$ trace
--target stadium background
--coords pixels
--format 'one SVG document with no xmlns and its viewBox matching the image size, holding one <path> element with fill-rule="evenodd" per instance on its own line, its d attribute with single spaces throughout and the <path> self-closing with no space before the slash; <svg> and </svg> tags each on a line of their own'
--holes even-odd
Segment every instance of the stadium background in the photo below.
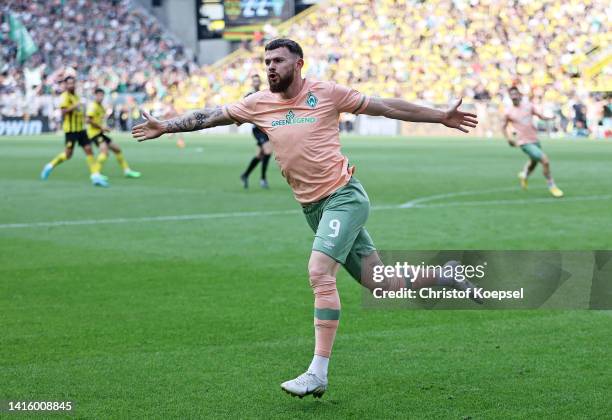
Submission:
<svg viewBox="0 0 612 420">
<path fill-rule="evenodd" d="M 270 168 L 270 190 L 243 190 L 237 177 L 255 151 L 251 136 L 233 127 L 188 135 L 183 150 L 172 139 L 136 144 L 127 132 L 143 107 L 161 116 L 238 99 L 250 89 L 249 75 L 263 72 L 260 50 L 267 39 L 286 34 L 303 43 L 310 76 L 351 84 L 369 94 L 393 96 L 441 106 L 460 94 L 481 117 L 480 130 L 460 138 L 420 125 L 400 125 L 375 119 L 342 117 L 342 144 L 375 205 L 367 225 L 380 249 L 612 250 L 612 150 L 610 146 L 610 5 L 593 1 L 330 1 L 311 5 L 298 2 L 215 2 L 167 0 L 151 2 L 74 0 L 10 1 L 1 4 L 0 141 L 0 399 L 74 400 L 78 418 L 223 417 L 266 418 L 324 417 L 401 418 L 608 418 L 610 411 L 610 311 L 375 311 L 362 308 L 360 287 L 341 270 L 337 279 L 344 309 L 330 374 L 330 389 L 322 401 L 288 399 L 277 386 L 305 367 L 312 354 L 312 294 L 307 281 L 306 262 L 313 237 L 277 168 Z M 57 102 L 64 75 L 77 75 L 79 91 L 88 102 L 94 86 L 106 89 L 113 135 L 142 179 L 125 180 L 113 161 L 106 164 L 112 187 L 95 190 L 88 182 L 80 150 L 44 183 L 38 178 L 42 165 L 63 146 Z M 544 148 L 551 156 L 556 180 L 567 195 L 562 201 L 550 198 L 540 173 L 535 173 L 528 192 L 519 190 L 516 175 L 525 158 L 501 140 L 498 117 L 507 101 L 505 87 L 515 83 L 547 113 L 558 116 L 549 126 L 539 122 Z M 278 10 L 279 20 L 252 19 L 251 13 L 268 14 Z M 422 204 L 409 210 L 398 206 L 415 199 Z"/>
<path fill-rule="evenodd" d="M 356 88 L 369 95 L 395 96 L 432 105 L 444 105 L 460 95 L 479 113 L 481 124 L 475 135 L 489 137 L 499 132 L 499 113 L 508 102 L 505 88 L 517 84 L 543 111 L 557 117 L 553 124 L 540 123 L 540 129 L 549 134 L 601 137 L 610 136 L 611 40 L 609 4 L 602 1 L 484 1 L 444 0 L 402 2 L 343 0 L 311 5 L 301 1 L 257 1 L 227 2 L 178 0 L 170 1 L 109 1 L 59 0 L 46 2 L 10 0 L 2 8 L 2 46 L 0 82 L 0 112 L 5 120 L 43 118 L 48 129 L 55 130 L 60 117 L 56 102 L 63 75 L 76 73 L 83 96 L 90 97 L 95 86 L 101 86 L 107 91 L 115 128 L 127 131 L 143 106 L 160 115 L 235 101 L 250 90 L 249 75 L 263 72 L 261 48 L 268 39 L 287 34 L 299 39 L 307 53 L 306 74 L 313 78 L 330 79 Z M 419 134 L 419 127 L 408 127 L 392 122 L 369 121 L 362 124 L 345 115 L 342 119 L 361 134 Z M 33 42 L 27 45 L 12 35 L 23 24 Z M 14 123 L 2 131 L 6 134 L 17 129 Z"/>
</svg>

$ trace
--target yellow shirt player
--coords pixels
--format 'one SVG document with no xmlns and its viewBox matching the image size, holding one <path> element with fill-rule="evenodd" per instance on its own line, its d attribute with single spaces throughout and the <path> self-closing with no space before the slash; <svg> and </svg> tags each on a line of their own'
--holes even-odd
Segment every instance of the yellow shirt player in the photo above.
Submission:
<svg viewBox="0 0 612 420">
<path fill-rule="evenodd" d="M 73 76 L 69 76 L 64 79 L 65 90 L 60 97 L 60 106 L 63 120 L 62 127 L 65 134 L 65 150 L 44 166 L 41 175 L 41 180 L 47 180 L 53 169 L 58 165 L 72 157 L 75 143 L 82 147 L 86 155 L 87 162 L 90 170 L 90 177 L 94 186 L 108 187 L 108 183 L 105 177 L 100 174 L 100 170 L 92 151 L 90 141 L 84 128 L 84 117 L 83 106 L 80 98 L 76 93 L 76 81 Z"/>
<path fill-rule="evenodd" d="M 94 101 L 89 104 L 86 115 L 88 124 L 87 133 L 89 140 L 98 146 L 99 150 L 97 162 L 100 171 L 107 159 L 109 149 L 113 151 L 118 162 L 123 170 L 125 176 L 129 178 L 138 178 L 142 175 L 139 172 L 131 170 L 121 151 L 120 147 L 106 134 L 110 132 L 109 128 L 105 126 L 106 115 L 106 111 L 103 105 L 104 95 L 104 91 L 100 88 L 96 88 L 94 92 Z"/>
</svg>

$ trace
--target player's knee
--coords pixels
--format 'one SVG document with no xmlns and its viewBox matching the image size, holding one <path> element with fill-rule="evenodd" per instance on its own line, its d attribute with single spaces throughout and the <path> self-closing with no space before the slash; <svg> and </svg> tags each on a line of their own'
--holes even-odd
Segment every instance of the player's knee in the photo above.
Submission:
<svg viewBox="0 0 612 420">
<path fill-rule="evenodd" d="M 323 294 L 335 291 L 336 289 L 336 280 L 334 276 L 332 276 L 328 269 L 321 264 L 315 264 L 311 263 L 309 266 L 309 279 L 310 285 L 316 295 L 317 294 L 321 293 Z"/>
<path fill-rule="evenodd" d="M 542 155 L 541 159 L 540 160 L 540 161 L 543 165 L 548 166 L 549 164 L 549 160 L 547 156 L 546 155 Z"/>
<path fill-rule="evenodd" d="M 73 153 L 73 149 L 71 148 L 67 149 L 66 148 L 65 153 L 66 159 L 70 159 L 71 158 Z"/>
<path fill-rule="evenodd" d="M 308 267 L 308 271 L 309 277 L 310 279 L 314 278 L 318 278 L 322 276 L 331 275 L 330 271 L 328 269 L 325 265 L 315 262 L 310 261 Z"/>
<path fill-rule="evenodd" d="M 324 275 L 310 276 L 310 283 L 313 293 L 315 296 L 315 304 L 318 307 L 322 307 L 336 309 L 340 309 L 340 303 L 339 296 L 336 285 L 336 279 L 332 276 L 328 274 L 322 274 Z"/>
</svg>

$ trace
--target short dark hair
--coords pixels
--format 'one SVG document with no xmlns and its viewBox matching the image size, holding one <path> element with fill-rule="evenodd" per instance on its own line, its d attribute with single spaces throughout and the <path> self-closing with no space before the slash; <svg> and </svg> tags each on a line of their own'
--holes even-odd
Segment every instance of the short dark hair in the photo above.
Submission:
<svg viewBox="0 0 612 420">
<path fill-rule="evenodd" d="M 100 93 L 104 93 L 104 90 L 102 88 L 98 87 L 96 88 L 95 88 L 94 92 L 95 94 Z"/>
<path fill-rule="evenodd" d="M 300 45 L 296 42 L 290 39 L 283 38 L 279 38 L 271 41 L 265 46 L 265 51 L 269 51 L 274 50 L 280 48 L 286 48 L 292 53 L 298 56 L 303 59 L 303 51 Z"/>
<path fill-rule="evenodd" d="M 520 92 L 520 91 L 517 86 L 511 86 L 508 90 L 509 92 L 514 91 L 518 92 L 519 94 Z"/>
<path fill-rule="evenodd" d="M 76 80 L 74 76 L 70 75 L 66 77 L 65 77 L 63 81 L 66 82 L 71 79 L 74 80 Z"/>
</svg>

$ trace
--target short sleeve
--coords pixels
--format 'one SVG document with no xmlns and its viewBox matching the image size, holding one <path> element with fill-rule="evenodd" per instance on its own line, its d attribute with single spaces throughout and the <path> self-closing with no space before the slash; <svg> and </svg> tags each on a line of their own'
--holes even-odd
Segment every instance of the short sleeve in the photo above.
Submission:
<svg viewBox="0 0 612 420">
<path fill-rule="evenodd" d="M 255 94 L 252 94 L 235 103 L 227 105 L 223 107 L 223 112 L 227 118 L 228 117 L 234 121 L 239 125 L 243 123 L 252 122 L 252 118 L 256 110 L 259 95 Z"/>
<path fill-rule="evenodd" d="M 338 84 L 332 83 L 331 90 L 331 97 L 339 112 L 347 112 L 357 114 L 363 112 L 369 103 L 369 98 L 356 90 Z"/>
<path fill-rule="evenodd" d="M 69 97 L 66 93 L 62 93 L 62 94 L 60 97 L 60 105 L 59 103 L 60 108 L 66 108 L 70 107 L 70 102 Z"/>
</svg>

